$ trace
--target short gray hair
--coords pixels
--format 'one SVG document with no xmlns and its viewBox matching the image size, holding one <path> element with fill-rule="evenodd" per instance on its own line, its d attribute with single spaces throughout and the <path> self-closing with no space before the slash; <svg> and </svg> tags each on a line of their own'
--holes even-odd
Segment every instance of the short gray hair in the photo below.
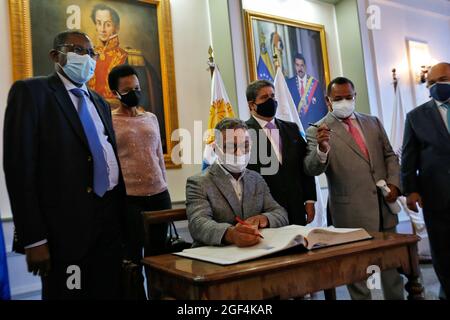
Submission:
<svg viewBox="0 0 450 320">
<path fill-rule="evenodd" d="M 246 90 L 246 94 L 247 100 L 248 102 L 253 101 L 255 100 L 257 96 L 260 89 L 270 86 L 275 90 L 274 85 L 271 81 L 265 80 L 256 80 L 249 84 Z"/>
</svg>

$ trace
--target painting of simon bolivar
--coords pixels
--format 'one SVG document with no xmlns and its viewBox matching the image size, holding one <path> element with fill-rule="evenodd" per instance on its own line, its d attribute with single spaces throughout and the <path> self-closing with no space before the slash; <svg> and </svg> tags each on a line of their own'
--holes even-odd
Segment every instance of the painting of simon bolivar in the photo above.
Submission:
<svg viewBox="0 0 450 320">
<path fill-rule="evenodd" d="M 112 68 L 121 64 L 129 64 L 136 69 L 140 81 L 142 93 L 141 104 L 142 108 L 155 114 L 158 118 L 164 154 L 168 153 L 167 147 L 163 91 L 161 63 L 161 54 L 158 27 L 157 5 L 152 1 L 111 1 L 77 0 L 29 0 L 29 6 L 30 10 L 33 75 L 48 75 L 54 71 L 54 67 L 48 58 L 48 53 L 51 47 L 54 36 L 63 30 L 77 29 L 87 33 L 93 41 L 95 49 L 99 54 L 96 66 L 95 74 L 88 84 L 90 88 L 102 95 L 114 108 L 118 105 L 118 101 L 114 93 L 108 88 L 108 75 Z"/>
</svg>

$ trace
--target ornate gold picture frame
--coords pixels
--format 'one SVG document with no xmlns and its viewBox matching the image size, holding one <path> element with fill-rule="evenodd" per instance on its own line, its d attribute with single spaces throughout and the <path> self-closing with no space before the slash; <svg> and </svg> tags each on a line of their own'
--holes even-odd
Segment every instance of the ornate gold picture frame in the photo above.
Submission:
<svg viewBox="0 0 450 320">
<path fill-rule="evenodd" d="M 325 101 L 326 87 L 330 80 L 329 66 L 327 50 L 325 29 L 323 25 L 313 24 L 255 12 L 245 10 L 244 15 L 250 80 L 265 79 L 273 81 L 275 78 L 276 68 L 280 66 L 286 80 L 294 102 L 296 106 L 305 131 L 309 123 L 313 123 L 321 119 L 328 111 Z"/>
<path fill-rule="evenodd" d="M 174 145 L 170 138 L 172 132 L 178 128 L 178 118 L 176 94 L 171 21 L 169 0 L 58 0 L 9 0 L 13 65 L 13 79 L 17 80 L 34 76 L 52 74 L 55 68 L 47 56 L 52 46 L 52 42 L 57 33 L 69 29 L 79 29 L 87 33 L 93 41 L 96 49 L 100 54 L 101 63 L 97 63 L 96 73 L 89 83 L 90 87 L 99 93 L 114 106 L 117 102 L 107 86 L 107 75 L 114 65 L 125 63 L 132 65 L 138 72 L 144 99 L 142 105 L 145 110 L 153 112 L 158 117 L 166 167 L 170 168 L 181 167 L 172 163 L 171 154 Z M 111 13 L 114 31 L 107 40 L 103 39 L 108 31 L 102 30 L 96 22 L 95 14 L 99 9 Z"/>
</svg>

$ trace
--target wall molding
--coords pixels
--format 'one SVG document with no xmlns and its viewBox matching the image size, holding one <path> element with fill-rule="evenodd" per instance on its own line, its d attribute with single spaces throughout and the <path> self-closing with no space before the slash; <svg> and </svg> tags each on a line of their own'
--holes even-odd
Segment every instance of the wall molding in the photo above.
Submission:
<svg viewBox="0 0 450 320">
<path fill-rule="evenodd" d="M 413 12 L 417 14 L 426 15 L 431 17 L 438 18 L 444 20 L 450 21 L 450 16 L 432 11 L 426 9 L 425 7 L 423 8 L 412 7 L 405 4 L 386 0 L 371 0 L 373 4 L 377 4 L 384 5 L 399 9 L 406 10 Z M 440 1 L 444 4 L 446 4 L 450 7 L 450 5 L 449 5 L 444 1 Z"/>
</svg>

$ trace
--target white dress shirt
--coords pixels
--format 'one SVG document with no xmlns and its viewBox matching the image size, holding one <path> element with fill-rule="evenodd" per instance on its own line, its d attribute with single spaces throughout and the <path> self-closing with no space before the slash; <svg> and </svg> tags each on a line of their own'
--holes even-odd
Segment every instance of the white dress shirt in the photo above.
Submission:
<svg viewBox="0 0 450 320">
<path fill-rule="evenodd" d="M 219 163 L 217 161 L 217 163 L 219 166 L 224 172 L 229 179 L 236 194 L 236 195 L 241 203 L 242 203 L 242 195 L 243 183 L 242 179 L 244 175 L 246 170 L 243 171 L 240 175 L 238 179 L 235 179 L 234 176 Z"/>
</svg>

